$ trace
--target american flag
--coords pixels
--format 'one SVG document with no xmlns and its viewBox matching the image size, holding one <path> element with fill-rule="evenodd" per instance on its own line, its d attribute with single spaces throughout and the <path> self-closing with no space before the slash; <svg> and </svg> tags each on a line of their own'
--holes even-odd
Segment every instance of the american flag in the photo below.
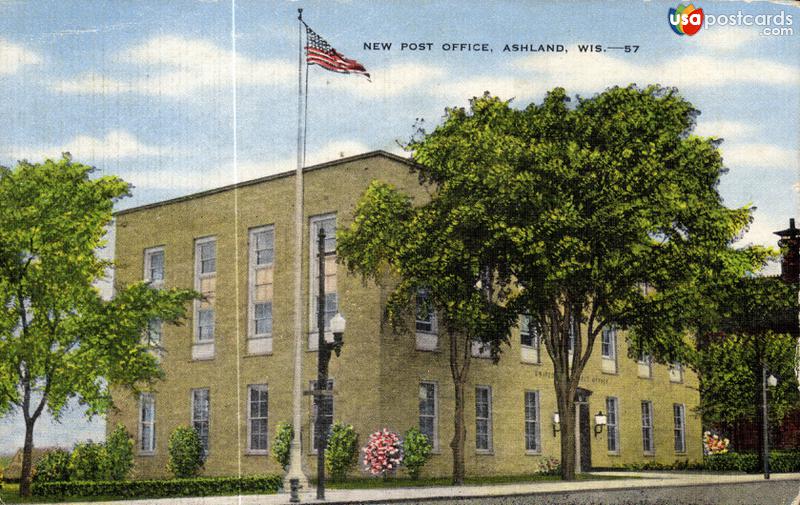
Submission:
<svg viewBox="0 0 800 505">
<path fill-rule="evenodd" d="M 306 25 L 307 33 L 306 59 L 309 65 L 313 64 L 318 65 L 327 70 L 339 73 L 364 75 L 370 81 L 370 75 L 366 70 L 363 65 L 355 60 L 346 58 L 329 44 L 329 43 Z"/>
</svg>

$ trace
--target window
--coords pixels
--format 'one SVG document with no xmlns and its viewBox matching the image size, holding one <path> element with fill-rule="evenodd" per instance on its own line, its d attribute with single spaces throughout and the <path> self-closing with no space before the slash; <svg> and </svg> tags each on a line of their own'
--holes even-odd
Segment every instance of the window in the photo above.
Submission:
<svg viewBox="0 0 800 505">
<path fill-rule="evenodd" d="M 638 376 L 641 378 L 652 378 L 652 356 L 647 352 L 643 350 L 639 352 L 638 365 Z"/>
<path fill-rule="evenodd" d="M 309 349 L 316 350 L 318 344 L 317 339 L 317 309 L 319 289 L 318 241 L 318 234 L 321 227 L 325 231 L 324 252 L 325 278 L 324 282 L 325 290 L 324 325 L 325 331 L 329 331 L 331 320 L 338 310 L 337 279 L 336 250 L 336 215 L 326 215 L 311 218 L 311 252 L 310 257 L 312 265 L 311 269 L 312 273 L 310 295 L 311 294 L 309 320 L 310 328 Z"/>
<path fill-rule="evenodd" d="M 213 237 L 196 240 L 195 245 L 195 289 L 202 294 L 202 299 L 195 301 L 195 339 L 196 343 L 193 349 L 193 359 L 205 359 L 212 358 L 214 353 L 213 346 L 215 335 L 215 304 L 216 282 L 216 239 Z"/>
<path fill-rule="evenodd" d="M 421 382 L 419 389 L 419 428 L 422 433 L 427 436 L 432 446 L 434 451 L 438 451 L 438 417 L 437 386 L 435 382 Z"/>
<path fill-rule="evenodd" d="M 540 336 L 531 316 L 527 315 L 522 315 L 520 322 L 520 332 L 521 358 L 523 362 L 532 363 L 540 363 Z"/>
<path fill-rule="evenodd" d="M 274 250 L 274 231 L 272 227 L 262 227 L 250 230 L 249 250 L 250 265 L 249 274 L 249 287 L 250 313 L 249 333 L 250 339 L 260 339 L 271 337 L 273 325 L 273 272 Z M 254 342 L 248 342 L 248 353 L 263 354 L 271 352 L 271 345 L 260 345 Z"/>
<path fill-rule="evenodd" d="M 140 417 L 139 432 L 140 438 L 139 445 L 140 453 L 151 454 L 155 451 L 155 405 L 153 393 L 142 393 L 140 396 Z"/>
<path fill-rule="evenodd" d="M 608 359 L 615 359 L 616 353 L 616 328 L 613 326 L 607 326 L 603 328 L 601 338 L 601 357 Z"/>
<path fill-rule="evenodd" d="M 671 364 L 669 368 L 669 377 L 671 382 L 678 383 L 683 382 L 683 367 L 681 363 L 676 361 Z"/>
<path fill-rule="evenodd" d="M 617 397 L 607 397 L 606 400 L 607 424 L 607 444 L 608 452 L 610 453 L 619 454 L 619 405 Z"/>
<path fill-rule="evenodd" d="M 310 428 L 310 432 L 312 439 L 312 451 L 316 452 L 318 447 L 316 437 L 316 423 L 317 415 L 321 415 L 325 418 L 329 429 L 332 427 L 334 415 L 334 403 L 333 396 L 321 396 L 323 397 L 312 396 L 311 423 Z M 333 391 L 334 383 L 334 379 L 327 379 L 327 391 Z M 318 382 L 315 380 L 311 382 L 311 389 L 316 391 Z"/>
<path fill-rule="evenodd" d="M 209 389 L 192 389 L 192 425 L 198 434 L 201 443 L 204 459 L 206 458 L 209 450 L 209 428 L 210 406 L 210 396 Z"/>
<path fill-rule="evenodd" d="M 676 453 L 682 453 L 686 452 L 685 435 L 685 406 L 682 404 L 673 404 L 674 430 L 674 449 Z"/>
<path fill-rule="evenodd" d="M 492 407 L 491 388 L 487 386 L 478 386 L 476 389 L 476 447 L 477 451 L 491 451 L 492 447 Z"/>
<path fill-rule="evenodd" d="M 642 423 L 642 438 L 643 450 L 645 454 L 652 454 L 654 451 L 653 424 L 653 407 L 651 401 L 641 401 Z"/>
<path fill-rule="evenodd" d="M 428 290 L 421 288 L 417 291 L 416 298 L 416 319 L 415 326 L 417 332 L 434 333 L 437 331 L 437 327 L 436 314 L 431 302 Z"/>
<path fill-rule="evenodd" d="M 268 390 L 266 384 L 248 386 L 248 451 L 256 453 L 266 453 L 268 446 Z"/>
<path fill-rule="evenodd" d="M 154 287 L 162 287 L 164 282 L 164 265 L 165 255 L 163 247 L 158 247 L 145 250 L 144 257 L 144 280 L 150 283 Z"/>
<path fill-rule="evenodd" d="M 533 453 L 537 453 L 541 451 L 540 441 L 539 420 L 539 395 L 538 391 L 527 391 L 524 393 L 525 435 L 525 448 L 527 452 Z"/>
<path fill-rule="evenodd" d="M 148 322 L 148 326 L 145 335 L 144 340 L 145 340 L 144 344 L 149 347 L 154 356 L 158 359 L 160 359 L 162 354 L 162 321 L 158 319 L 153 319 Z"/>
</svg>

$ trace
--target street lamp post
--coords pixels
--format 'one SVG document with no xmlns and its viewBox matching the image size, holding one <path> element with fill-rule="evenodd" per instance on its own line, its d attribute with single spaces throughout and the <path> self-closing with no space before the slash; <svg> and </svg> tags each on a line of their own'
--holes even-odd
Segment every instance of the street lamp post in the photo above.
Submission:
<svg viewBox="0 0 800 505">
<path fill-rule="evenodd" d="M 328 369 L 332 350 L 339 356 L 343 342 L 343 337 L 346 321 L 337 311 L 331 322 L 331 330 L 334 335 L 334 340 L 331 344 L 326 341 L 325 334 L 325 307 L 326 303 L 325 290 L 325 229 L 320 225 L 318 236 L 318 271 L 319 275 L 318 284 L 317 315 L 318 351 L 317 385 L 313 392 L 317 411 L 315 419 L 315 434 L 317 453 L 317 489 L 316 496 L 318 500 L 325 500 L 325 452 L 329 429 L 327 417 L 323 409 L 328 407 L 332 401 L 333 391 L 327 387 L 328 379 Z"/>
<path fill-rule="evenodd" d="M 762 454 L 764 479 L 770 479 L 770 467 L 769 463 L 770 453 L 769 445 L 768 410 L 767 387 L 775 387 L 777 384 L 777 378 L 771 374 L 767 375 L 766 363 L 762 363 L 762 449 Z"/>
</svg>

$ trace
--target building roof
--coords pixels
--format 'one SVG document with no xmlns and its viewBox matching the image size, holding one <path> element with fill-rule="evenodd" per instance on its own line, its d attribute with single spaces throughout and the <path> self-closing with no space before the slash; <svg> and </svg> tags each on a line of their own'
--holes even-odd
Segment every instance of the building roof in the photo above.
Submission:
<svg viewBox="0 0 800 505">
<path fill-rule="evenodd" d="M 194 199 L 248 186 L 259 184 L 267 181 L 294 176 L 296 170 L 292 170 L 254 179 L 207 190 L 162 201 L 143 205 L 122 210 L 115 212 L 114 216 L 123 215 L 139 211 Z M 356 155 L 342 158 L 306 167 L 303 170 L 304 173 L 331 167 L 342 164 L 374 157 L 384 157 L 394 161 L 400 162 L 412 167 L 419 166 L 409 159 L 381 150 L 376 150 Z"/>
</svg>

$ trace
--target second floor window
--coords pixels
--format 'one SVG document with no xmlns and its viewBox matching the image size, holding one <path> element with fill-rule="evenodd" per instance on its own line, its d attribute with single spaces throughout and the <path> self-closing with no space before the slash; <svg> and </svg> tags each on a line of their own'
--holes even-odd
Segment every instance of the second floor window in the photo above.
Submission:
<svg viewBox="0 0 800 505">
<path fill-rule="evenodd" d="M 437 330 L 436 314 L 431 302 L 428 290 L 421 287 L 417 292 L 416 297 L 416 316 L 415 325 L 416 331 L 426 333 L 435 333 Z"/>
<path fill-rule="evenodd" d="M 311 218 L 311 250 L 312 272 L 310 324 L 310 333 L 317 333 L 317 312 L 319 288 L 318 243 L 318 234 L 321 227 L 325 231 L 324 250 L 324 284 L 325 288 L 324 329 L 329 332 L 331 318 L 338 312 L 336 247 L 336 215 L 325 215 Z M 316 348 L 316 340 L 312 338 L 310 348 Z"/>
<path fill-rule="evenodd" d="M 144 267 L 144 280 L 151 283 L 152 287 L 159 287 L 163 286 L 165 273 L 164 265 L 165 261 L 165 255 L 163 247 L 158 247 L 145 250 Z"/>
<path fill-rule="evenodd" d="M 202 299 L 195 301 L 195 341 L 202 343 L 213 342 L 215 335 L 215 306 L 216 284 L 216 239 L 214 237 L 195 240 L 195 289 L 202 294 Z"/>
<path fill-rule="evenodd" d="M 616 328 L 613 326 L 607 326 L 603 328 L 601 336 L 601 357 L 608 359 L 615 359 L 616 353 Z"/>
<path fill-rule="evenodd" d="M 250 336 L 255 338 L 271 336 L 273 324 L 273 274 L 274 246 L 274 232 L 272 227 L 263 227 L 250 230 L 250 271 L 249 275 L 250 289 Z"/>
</svg>

